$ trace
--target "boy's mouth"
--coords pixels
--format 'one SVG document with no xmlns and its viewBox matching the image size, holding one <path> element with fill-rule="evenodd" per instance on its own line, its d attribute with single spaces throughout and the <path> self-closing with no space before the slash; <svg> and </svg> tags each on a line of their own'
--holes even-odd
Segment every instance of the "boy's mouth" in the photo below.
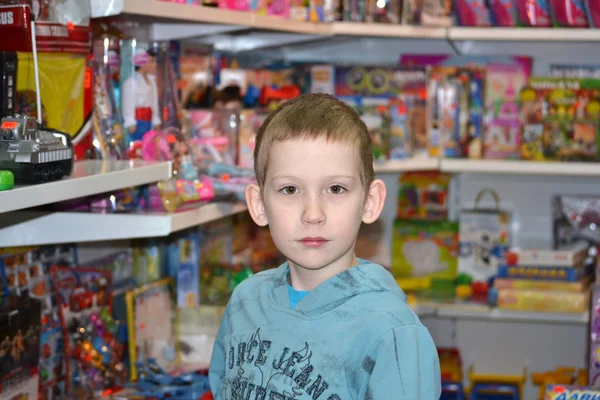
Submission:
<svg viewBox="0 0 600 400">
<path fill-rule="evenodd" d="M 306 237 L 300 240 L 298 241 L 306 247 L 313 248 L 318 248 L 324 245 L 330 241 L 326 239 L 321 237 Z"/>
</svg>

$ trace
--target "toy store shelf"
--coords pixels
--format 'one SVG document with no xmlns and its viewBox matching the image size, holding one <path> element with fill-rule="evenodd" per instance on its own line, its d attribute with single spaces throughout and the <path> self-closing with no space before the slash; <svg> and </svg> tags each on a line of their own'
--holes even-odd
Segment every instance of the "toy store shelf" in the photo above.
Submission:
<svg viewBox="0 0 600 400">
<path fill-rule="evenodd" d="M 498 174 L 521 175 L 542 175 L 565 176 L 600 176 L 600 164 L 596 163 L 566 162 L 543 162 L 523 161 L 501 160 L 479 160 L 457 159 L 441 159 L 441 171 L 453 173 L 481 173 Z"/>
<path fill-rule="evenodd" d="M 391 160 L 381 163 L 374 163 L 374 169 L 376 174 L 387 174 L 410 171 L 425 171 L 438 170 L 440 167 L 440 160 L 436 158 L 411 158 L 413 159 L 397 160 Z"/>
<path fill-rule="evenodd" d="M 17 186 L 12 190 L 0 192 L 0 213 L 18 210 L 101 193 L 155 182 L 171 178 L 171 162 L 116 161 L 85 160 L 75 163 L 72 176 L 59 181 L 37 185 Z"/>
<path fill-rule="evenodd" d="M 93 7 L 91 16 L 96 17 L 112 16 L 122 14 L 130 16 L 149 18 L 155 22 L 189 22 L 234 25 L 252 28 L 288 32 L 322 35 L 332 35 L 332 30 L 329 24 L 295 21 L 287 19 L 261 15 L 249 12 L 238 11 L 184 4 L 175 4 L 170 2 L 155 0 L 118 0 L 108 6 L 104 0 L 96 0 L 95 3 L 99 3 L 97 7 Z"/>
<path fill-rule="evenodd" d="M 465 319 L 503 321 L 508 321 L 534 323 L 569 324 L 587 324 L 589 320 L 589 313 L 585 312 L 581 314 L 555 313 L 549 312 L 516 311 L 502 310 L 482 305 L 469 305 L 439 304 L 436 309 L 436 318 Z"/>
<path fill-rule="evenodd" d="M 332 24 L 333 34 L 338 35 L 354 36 L 377 37 L 395 37 L 421 39 L 447 39 L 447 32 L 445 28 L 422 27 L 418 26 L 366 23 L 337 22 Z"/>
<path fill-rule="evenodd" d="M 578 29 L 542 28 L 483 28 L 453 27 L 448 30 L 448 39 L 458 41 L 512 41 L 535 42 L 583 42 L 600 41 L 600 30 L 594 29 Z"/>
<path fill-rule="evenodd" d="M 0 221 L 0 248 L 18 246 L 103 241 L 166 236 L 172 233 L 203 224 L 245 211 L 246 205 L 230 203 L 212 203 L 205 205 L 171 214 L 164 213 L 112 214 L 77 212 L 57 212 L 25 211 L 6 214 Z"/>
</svg>

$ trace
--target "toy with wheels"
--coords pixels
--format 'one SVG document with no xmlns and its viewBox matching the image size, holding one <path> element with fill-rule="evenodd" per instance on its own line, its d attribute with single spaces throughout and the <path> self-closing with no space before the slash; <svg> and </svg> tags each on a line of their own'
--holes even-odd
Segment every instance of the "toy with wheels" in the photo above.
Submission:
<svg viewBox="0 0 600 400">
<path fill-rule="evenodd" d="M 470 400 L 519 400 L 523 399 L 523 386 L 527 379 L 527 372 L 524 368 L 522 375 L 500 375 L 475 373 L 472 365 L 469 369 L 468 376 L 471 383 Z"/>
</svg>

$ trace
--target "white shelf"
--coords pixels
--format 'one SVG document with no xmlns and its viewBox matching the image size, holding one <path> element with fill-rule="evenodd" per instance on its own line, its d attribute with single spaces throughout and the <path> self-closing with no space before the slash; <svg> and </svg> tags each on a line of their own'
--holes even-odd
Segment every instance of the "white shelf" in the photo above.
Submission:
<svg viewBox="0 0 600 400">
<path fill-rule="evenodd" d="M 58 181 L 42 184 L 16 187 L 12 190 L 6 191 L 0 191 L 0 213 L 12 211 L 78 198 L 129 187 L 151 183 L 171 178 L 171 164 L 167 162 L 119 161 L 108 161 L 86 160 L 75 163 L 71 177 Z"/>
<path fill-rule="evenodd" d="M 438 318 L 465 319 L 503 321 L 508 321 L 534 323 L 563 324 L 579 324 L 584 325 L 588 323 L 589 319 L 589 313 L 585 312 L 580 314 L 544 312 L 522 311 L 515 311 L 503 310 L 483 305 L 479 306 L 478 305 L 440 304 L 436 308 L 435 316 Z"/>
<path fill-rule="evenodd" d="M 410 158 L 412 159 L 398 160 L 391 160 L 381 163 L 374 163 L 374 169 L 376 174 L 388 174 L 412 171 L 426 171 L 439 170 L 440 166 L 440 160 L 436 158 Z"/>
<path fill-rule="evenodd" d="M 136 17 L 156 23 L 189 23 L 216 24 L 274 31 L 327 36 L 348 36 L 446 40 L 460 41 L 549 42 L 593 42 L 600 41 L 600 29 L 531 28 L 500 28 L 496 27 L 482 28 L 458 27 L 445 28 L 427 27 L 392 24 L 360 23 L 342 22 L 324 23 L 301 22 L 283 18 L 261 15 L 255 13 L 184 4 L 177 4 L 165 1 L 153 0 L 92 0 L 92 16 L 96 18 L 110 16 L 125 15 L 129 18 Z"/>
<path fill-rule="evenodd" d="M 350 36 L 379 37 L 414 38 L 415 39 L 446 39 L 447 33 L 445 28 L 426 27 L 405 25 L 398 25 L 375 23 L 363 23 L 341 22 L 336 22 L 330 25 L 333 35 Z"/>
<path fill-rule="evenodd" d="M 501 28 L 497 27 L 483 28 L 459 27 L 448 28 L 448 37 L 450 40 L 461 41 L 465 40 L 470 41 L 512 41 L 535 42 L 591 42 L 600 41 L 600 29 L 537 28 Z"/>
<path fill-rule="evenodd" d="M 458 173 L 481 173 L 498 174 L 521 175 L 541 175 L 564 176 L 600 176 L 600 163 L 562 162 L 543 162 L 523 161 L 501 160 L 480 160 L 458 159 L 441 159 L 441 169 L 443 172 Z"/>
<path fill-rule="evenodd" d="M 137 214 L 115 213 L 107 214 L 79 212 L 56 212 L 52 213 L 31 211 L 24 211 L 7 214 L 0 224 L 0 248 L 5 247 L 82 242 L 91 242 L 153 237 L 163 237 L 175 232 L 203 224 L 245 211 L 246 205 L 230 203 L 211 203 L 202 206 L 170 214 L 166 213 L 143 213 Z"/>
</svg>

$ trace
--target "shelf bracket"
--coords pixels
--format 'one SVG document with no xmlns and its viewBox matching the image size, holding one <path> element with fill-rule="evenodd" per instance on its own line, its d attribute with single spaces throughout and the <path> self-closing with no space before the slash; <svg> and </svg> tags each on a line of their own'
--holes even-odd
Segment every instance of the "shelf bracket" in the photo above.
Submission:
<svg viewBox="0 0 600 400">
<path fill-rule="evenodd" d="M 457 57 L 462 55 L 462 51 L 461 50 L 450 34 L 450 28 L 446 30 L 446 40 L 449 45 L 452 49 L 454 53 Z"/>
</svg>

